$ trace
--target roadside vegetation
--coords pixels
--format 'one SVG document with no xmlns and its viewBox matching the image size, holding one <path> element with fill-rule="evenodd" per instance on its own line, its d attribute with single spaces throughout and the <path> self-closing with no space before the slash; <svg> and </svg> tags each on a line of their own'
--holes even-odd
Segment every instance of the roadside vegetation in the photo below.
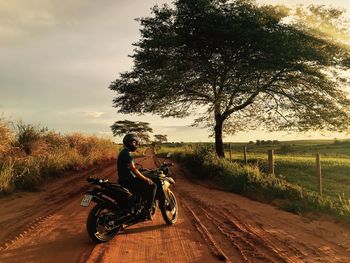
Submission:
<svg viewBox="0 0 350 263">
<path fill-rule="evenodd" d="M 248 163 L 257 165 L 261 171 L 268 172 L 267 150 L 274 149 L 275 153 L 275 172 L 278 178 L 282 178 L 291 183 L 296 184 L 312 191 L 317 191 L 317 181 L 315 175 L 315 156 L 318 152 L 321 156 L 323 188 L 323 194 L 336 199 L 340 196 L 350 198 L 350 140 L 333 140 L 309 140 L 289 142 L 282 142 L 271 144 L 250 144 L 246 145 L 247 149 L 247 155 Z M 231 145 L 231 161 L 243 163 L 243 148 L 244 144 L 237 143 Z M 228 149 L 225 156 L 228 160 L 230 155 Z"/>
<path fill-rule="evenodd" d="M 83 169 L 96 164 L 101 161 L 115 158 L 119 146 L 115 145 L 112 141 L 94 136 L 89 136 L 76 133 L 65 135 L 43 128 L 20 122 L 15 125 L 0 117 L 0 195 L 12 192 L 15 190 L 27 190 L 31 191 L 36 190 L 41 183 L 49 179 L 59 175 L 66 171 Z"/>
<path fill-rule="evenodd" d="M 243 195 L 256 200 L 272 203 L 285 210 L 296 213 L 311 211 L 316 211 L 334 215 L 347 219 L 350 215 L 350 143 L 346 141 L 310 141 L 282 142 L 278 144 L 262 145 L 248 144 L 248 162 L 247 166 L 243 161 L 242 147 L 247 144 L 231 144 L 231 162 L 227 152 L 225 159 L 219 158 L 215 155 L 212 145 L 206 144 L 184 144 L 180 146 L 170 145 L 157 149 L 157 155 L 163 155 L 171 151 L 175 159 L 184 164 L 197 178 L 211 180 L 226 190 Z M 317 183 L 315 173 L 315 160 L 314 153 L 322 152 L 323 196 L 317 194 Z M 275 149 L 275 166 L 276 175 L 267 174 L 267 149 Z"/>
</svg>

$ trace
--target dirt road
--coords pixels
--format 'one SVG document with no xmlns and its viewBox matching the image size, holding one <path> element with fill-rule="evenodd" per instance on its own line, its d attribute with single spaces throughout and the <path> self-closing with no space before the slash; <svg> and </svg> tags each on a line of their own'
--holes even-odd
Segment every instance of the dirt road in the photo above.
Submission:
<svg viewBox="0 0 350 263">
<path fill-rule="evenodd" d="M 81 194 L 89 187 L 85 180 L 88 175 L 112 180 L 116 178 L 115 161 L 100 165 L 89 171 L 73 173 L 53 182 L 48 183 L 41 192 L 16 194 L 0 199 L 0 262 L 122 262 L 160 262 L 164 263 L 185 262 L 332 262 L 350 262 L 350 231 L 349 227 L 325 218 L 312 220 L 281 211 L 271 206 L 252 201 L 236 195 L 220 191 L 203 183 L 188 179 L 189 174 L 177 165 L 172 169 L 177 183 L 174 188 L 179 204 L 179 220 L 174 226 L 166 226 L 159 210 L 154 221 L 137 224 L 107 243 L 96 245 L 89 239 L 85 227 L 87 215 L 92 206 L 86 208 L 80 207 Z M 147 168 L 155 167 L 153 155 L 149 151 L 145 157 L 136 160 Z"/>
</svg>

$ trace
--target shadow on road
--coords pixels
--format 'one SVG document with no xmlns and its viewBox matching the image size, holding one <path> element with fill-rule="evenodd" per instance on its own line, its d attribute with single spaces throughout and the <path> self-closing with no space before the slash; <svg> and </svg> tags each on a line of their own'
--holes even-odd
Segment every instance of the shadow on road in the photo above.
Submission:
<svg viewBox="0 0 350 263">
<path fill-rule="evenodd" d="M 119 234 L 131 234 L 144 232 L 156 230 L 161 229 L 167 227 L 167 225 L 163 224 L 159 225 L 153 225 L 137 227 L 137 228 L 127 229 L 123 232 Z"/>
</svg>

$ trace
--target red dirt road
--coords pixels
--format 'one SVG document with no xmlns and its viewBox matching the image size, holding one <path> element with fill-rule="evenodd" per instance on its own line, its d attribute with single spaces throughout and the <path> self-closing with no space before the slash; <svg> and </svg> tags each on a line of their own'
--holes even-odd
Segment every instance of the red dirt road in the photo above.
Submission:
<svg viewBox="0 0 350 263">
<path fill-rule="evenodd" d="M 179 204 L 179 220 L 174 226 L 166 226 L 159 211 L 153 221 L 134 225 L 108 243 L 96 245 L 89 239 L 85 227 L 87 215 L 92 206 L 85 208 L 80 206 L 82 194 L 90 186 L 84 181 L 88 175 L 115 180 L 116 176 L 115 162 L 109 162 L 90 170 L 69 175 L 48 184 L 38 193 L 18 193 L 0 200 L 0 262 L 111 262 L 125 263 L 154 262 L 168 263 L 181 262 L 329 262 L 350 262 L 350 231 L 349 227 L 328 219 L 312 220 L 278 210 L 271 206 L 252 201 L 237 195 L 220 191 L 198 182 L 188 179 L 188 174 L 177 165 L 172 169 L 177 183 L 174 188 Z M 147 156 L 137 160 L 145 167 L 151 168 L 155 165 L 153 156 L 149 151 Z"/>
</svg>

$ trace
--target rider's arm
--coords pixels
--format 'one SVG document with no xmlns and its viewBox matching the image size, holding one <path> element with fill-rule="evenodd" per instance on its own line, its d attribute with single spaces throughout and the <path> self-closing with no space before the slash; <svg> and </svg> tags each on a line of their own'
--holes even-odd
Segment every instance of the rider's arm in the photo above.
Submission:
<svg viewBox="0 0 350 263">
<path fill-rule="evenodd" d="M 134 175 L 135 175 L 140 179 L 141 179 L 145 181 L 149 184 L 153 184 L 153 181 L 152 180 L 148 178 L 143 175 L 138 170 L 135 166 L 133 162 L 131 162 L 127 164 L 129 165 L 128 166 L 130 170 L 131 170 Z"/>
</svg>

